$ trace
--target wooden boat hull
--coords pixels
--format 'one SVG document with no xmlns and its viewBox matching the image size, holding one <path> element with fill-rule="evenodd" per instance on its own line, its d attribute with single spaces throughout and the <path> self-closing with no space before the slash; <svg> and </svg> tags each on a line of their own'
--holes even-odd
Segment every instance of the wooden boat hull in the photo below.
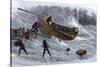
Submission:
<svg viewBox="0 0 100 67">
<path fill-rule="evenodd" d="M 68 40 L 73 40 L 75 38 L 79 31 L 79 28 L 77 27 L 70 27 L 72 28 L 68 27 L 62 27 L 66 29 L 67 30 L 61 30 L 58 28 L 53 27 L 55 26 L 49 25 L 45 22 L 44 24 L 43 22 L 43 26 L 40 22 L 40 29 L 41 33 L 47 36 L 47 37 L 51 37 L 54 36 L 61 39 Z"/>
</svg>

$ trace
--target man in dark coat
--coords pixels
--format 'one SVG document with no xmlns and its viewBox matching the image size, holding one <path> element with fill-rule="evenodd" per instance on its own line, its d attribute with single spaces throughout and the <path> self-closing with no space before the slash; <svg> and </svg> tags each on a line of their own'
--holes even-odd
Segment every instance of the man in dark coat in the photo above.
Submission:
<svg viewBox="0 0 100 67">
<path fill-rule="evenodd" d="M 32 26 L 32 27 L 31 31 L 35 32 L 33 31 L 38 31 L 39 26 L 38 23 L 39 22 L 35 22 Z"/>
<path fill-rule="evenodd" d="M 49 48 L 48 44 L 46 40 L 43 40 L 43 45 L 42 46 L 44 49 L 43 53 L 43 57 L 44 59 L 45 51 L 47 51 L 50 57 L 51 60 L 51 55 L 49 49 L 47 48 Z"/>
<path fill-rule="evenodd" d="M 37 38 L 37 34 L 39 27 L 39 23 L 36 21 L 32 26 L 31 30 L 30 30 L 33 34 L 34 32 L 35 38 Z"/>
<path fill-rule="evenodd" d="M 52 25 L 53 21 L 52 23 L 52 16 L 49 16 L 46 20 L 46 22 L 50 25 Z"/>
<path fill-rule="evenodd" d="M 19 38 L 16 42 L 17 44 L 14 45 L 19 47 L 19 55 L 20 57 L 20 53 L 22 49 L 26 54 L 27 56 L 28 54 L 23 43 Z"/>
</svg>

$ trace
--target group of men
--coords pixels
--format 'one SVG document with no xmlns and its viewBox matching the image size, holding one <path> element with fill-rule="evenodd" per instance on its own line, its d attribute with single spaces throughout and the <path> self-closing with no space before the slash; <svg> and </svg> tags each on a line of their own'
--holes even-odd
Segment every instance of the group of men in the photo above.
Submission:
<svg viewBox="0 0 100 67">
<path fill-rule="evenodd" d="M 28 39 L 30 39 L 30 35 L 33 36 L 33 34 L 32 34 L 33 32 L 37 39 L 37 34 L 39 26 L 38 22 L 36 22 L 31 26 L 33 27 L 29 30 L 28 28 L 26 32 L 25 33 L 25 28 L 21 29 L 23 28 L 19 28 L 19 34 L 20 40 L 19 38 L 15 41 L 14 45 L 19 47 L 19 56 L 22 49 L 26 54 L 27 56 L 28 54 L 28 53 L 25 47 L 23 42 L 23 38 Z M 46 51 L 47 51 L 51 59 L 51 54 L 48 48 L 49 48 L 49 46 L 46 40 L 43 40 L 43 44 L 42 47 L 44 48 L 43 53 L 43 59 Z M 49 16 L 46 21 L 47 23 L 51 25 L 52 21 L 52 16 Z"/>
<path fill-rule="evenodd" d="M 37 34 L 39 26 L 39 24 L 40 23 L 36 22 L 31 26 L 33 27 L 29 30 L 30 29 L 27 29 L 26 33 L 24 28 L 22 29 L 20 28 L 19 30 L 20 38 L 30 39 L 30 35 L 33 36 L 33 34 L 32 34 L 33 32 L 37 39 Z M 19 57 L 20 55 L 21 50 L 23 50 L 26 54 L 27 56 L 28 54 L 28 53 L 24 45 L 23 40 L 24 39 L 19 39 L 19 38 L 15 41 L 14 45 L 19 47 Z M 51 54 L 49 50 L 49 46 L 47 41 L 45 40 L 43 40 L 42 46 L 44 50 L 43 51 L 43 59 L 46 51 L 47 51 L 50 57 L 51 60 Z M 49 16 L 46 21 L 49 25 L 52 25 L 53 24 L 52 20 L 52 16 Z M 70 48 L 67 48 L 66 51 L 69 52 L 70 50 Z"/>
<path fill-rule="evenodd" d="M 38 27 L 39 29 L 37 22 L 35 22 L 32 26 L 32 28 L 30 29 L 25 30 L 25 28 L 21 28 L 17 29 L 14 30 L 14 34 L 15 38 L 19 37 L 22 41 L 24 39 L 28 40 L 33 37 L 33 38 L 37 38 Z"/>
</svg>

